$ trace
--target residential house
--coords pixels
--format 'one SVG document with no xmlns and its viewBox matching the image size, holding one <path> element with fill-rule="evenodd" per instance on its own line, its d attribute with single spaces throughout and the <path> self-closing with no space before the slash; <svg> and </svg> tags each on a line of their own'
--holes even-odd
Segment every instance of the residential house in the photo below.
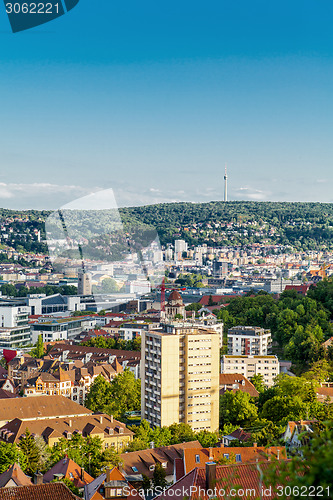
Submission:
<svg viewBox="0 0 333 500">
<path fill-rule="evenodd" d="M 222 444 L 227 447 L 230 446 L 231 442 L 236 440 L 242 443 L 244 443 L 250 440 L 251 438 L 251 433 L 245 431 L 241 428 L 239 428 L 229 434 L 222 437 Z"/>
<path fill-rule="evenodd" d="M 84 491 L 84 496 L 85 500 L 98 500 L 101 498 L 107 500 L 125 500 L 128 498 L 132 500 L 144 500 L 144 498 L 132 485 L 128 480 L 128 479 L 116 466 L 111 469 L 107 469 L 106 474 L 103 474 L 90 483 L 85 486 Z"/>
<path fill-rule="evenodd" d="M 19 486 L 27 486 L 32 484 L 31 480 L 22 470 L 19 464 L 15 463 L 0 475 L 0 488 L 5 488 Z"/>
<path fill-rule="evenodd" d="M 259 393 L 254 386 L 244 375 L 235 373 L 221 373 L 220 376 L 220 395 L 222 395 L 227 391 L 231 391 L 235 392 L 239 390 L 239 391 L 248 393 L 251 397 L 255 397 L 255 398 L 259 397 Z"/>
<path fill-rule="evenodd" d="M 65 478 L 71 481 L 79 490 L 81 495 L 83 494 L 85 485 L 90 484 L 94 479 L 83 468 L 79 466 L 72 460 L 66 456 L 55 464 L 52 468 L 45 473 L 43 477 L 43 483 L 49 483 L 56 479 L 60 479 Z M 102 500 L 102 498 L 99 494 L 99 496 L 93 497 L 93 500 Z"/>
<path fill-rule="evenodd" d="M 33 405 L 35 411 L 31 411 L 31 406 L 25 409 L 30 410 L 30 418 L 24 417 L 10 419 L 0 427 L 0 440 L 9 443 L 19 443 L 20 439 L 25 435 L 27 428 L 33 435 L 43 437 L 44 441 L 51 447 L 55 444 L 62 438 L 70 439 L 73 434 L 80 434 L 84 437 L 99 437 L 103 444 L 103 448 L 113 448 L 119 453 L 126 447 L 133 438 L 133 433 L 121 422 L 114 420 L 112 415 L 108 415 L 100 413 L 95 414 L 87 409 L 62 396 L 40 396 L 39 403 L 42 399 L 50 400 L 56 398 L 61 398 L 51 405 L 53 416 L 49 415 L 51 411 L 45 413 L 49 416 L 43 418 L 39 411 L 40 406 Z M 23 398 L 19 401 L 35 401 L 35 398 Z M 62 415 L 64 412 L 64 406 L 68 408 L 69 415 Z M 3 400 L 10 407 L 9 403 L 18 400 Z M 69 404 L 61 404 L 66 400 Z"/>
<path fill-rule="evenodd" d="M 204 468 L 194 468 L 171 486 L 160 494 L 155 496 L 154 500 L 171 500 L 187 498 L 189 500 L 208 500 L 213 497 L 217 500 L 223 500 L 237 496 L 237 492 L 240 492 L 241 498 L 265 498 L 265 500 L 270 500 L 278 498 L 278 491 L 277 487 L 269 489 L 269 485 L 265 480 L 265 475 L 271 467 L 271 463 L 267 461 L 262 463 L 255 463 L 224 465 L 218 465 L 213 462 L 208 462 Z M 279 465 L 274 463 L 275 474 L 279 477 Z M 280 486 L 279 481 L 276 486 Z"/>
<path fill-rule="evenodd" d="M 168 482 L 173 481 L 174 475 L 174 461 L 178 458 L 183 458 L 184 450 L 188 448 L 199 448 L 201 444 L 197 441 L 193 441 L 180 444 L 154 448 L 154 443 L 151 443 L 151 448 L 149 449 L 126 453 L 121 454 L 121 458 L 123 462 L 122 469 L 125 475 L 129 476 L 135 474 L 141 474 L 146 476 L 152 480 L 156 464 L 159 462 L 166 473 L 166 479 Z"/>
<path fill-rule="evenodd" d="M 285 447 L 271 447 L 267 448 L 263 447 L 258 447 L 256 444 L 251 447 L 235 447 L 229 448 L 221 446 L 222 447 L 198 448 L 190 448 L 184 449 L 183 457 L 184 469 L 184 473 L 186 474 L 195 468 L 204 468 L 208 462 L 215 462 L 231 460 L 237 463 L 242 463 L 261 462 L 273 460 L 286 459 L 286 451 Z"/>
</svg>

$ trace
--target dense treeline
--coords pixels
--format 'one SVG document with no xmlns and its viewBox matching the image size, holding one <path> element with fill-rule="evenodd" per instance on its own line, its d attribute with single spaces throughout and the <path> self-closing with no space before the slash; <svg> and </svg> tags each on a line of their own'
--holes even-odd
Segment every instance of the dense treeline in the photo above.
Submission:
<svg viewBox="0 0 333 500">
<path fill-rule="evenodd" d="M 291 245 L 299 249 L 333 248 L 333 204 L 309 203 L 249 202 L 240 202 L 180 203 L 171 203 L 119 209 L 124 223 L 136 219 L 146 224 L 155 226 L 163 244 L 171 243 L 176 238 L 183 238 L 190 244 L 201 244 L 205 242 L 213 246 L 246 244 L 267 242 L 274 244 Z M 234 228 L 225 227 L 229 223 L 234 223 Z M 193 225 L 197 226 L 193 232 Z M 270 228 L 275 228 L 271 233 Z"/>
<path fill-rule="evenodd" d="M 18 297 L 25 297 L 29 294 L 39 294 L 41 293 L 47 295 L 47 296 L 55 294 L 70 295 L 77 295 L 77 287 L 73 285 L 59 285 L 61 286 L 53 285 L 47 285 L 43 287 L 32 287 L 28 288 L 24 286 L 16 287 L 10 283 L 6 283 L 0 286 L 1 293 L 3 296 Z"/>
<path fill-rule="evenodd" d="M 231 201 L 230 202 L 188 203 L 188 202 L 160 204 L 118 209 L 127 235 L 133 235 L 135 242 L 146 240 L 150 228 L 156 228 L 162 244 L 173 243 L 175 238 L 183 238 L 191 245 L 206 243 L 212 246 L 231 245 L 249 245 L 255 243 L 290 245 L 298 249 L 308 250 L 333 249 L 333 204 L 311 203 Z M 45 244 L 36 240 L 33 230 L 41 230 L 42 241 L 45 237 L 44 221 L 50 213 L 45 211 L 40 212 L 36 211 L 18 212 L 6 210 L 0 210 L 0 222 L 9 218 L 22 217 L 23 221 L 13 220 L 10 224 L 14 230 L 6 243 L 16 249 L 35 252 L 46 252 Z M 83 230 L 89 240 L 99 234 L 103 241 L 105 233 L 112 233 L 113 253 L 122 255 L 127 246 L 123 241 L 115 242 L 114 237 L 121 226 L 116 210 L 98 212 L 96 217 L 92 211 L 81 211 L 79 222 L 75 225 L 78 231 Z M 101 249 L 104 245 L 99 240 L 99 245 L 89 245 L 89 251 L 96 253 L 95 258 L 100 257 Z M 73 217 L 70 213 L 67 217 Z"/>
<path fill-rule="evenodd" d="M 95 347 L 107 349 L 127 350 L 136 351 L 141 351 L 141 337 L 138 337 L 132 340 L 124 340 L 117 338 L 108 338 L 104 336 L 98 336 L 92 338 L 85 342 L 82 342 L 80 345 L 91 347 Z"/>
<path fill-rule="evenodd" d="M 319 384 L 318 375 L 328 374 L 332 375 L 333 370 L 321 363 L 320 366 L 314 365 L 311 370 L 301 377 L 293 377 L 283 374 L 278 376 L 273 387 L 268 388 L 264 387 L 264 381 L 262 375 L 257 375 L 251 379 L 259 393 L 259 398 L 251 398 L 248 393 L 240 391 L 228 391 L 220 397 L 220 427 L 224 435 L 240 426 L 252 434 L 246 445 L 251 445 L 255 442 L 261 446 L 277 444 L 281 443 L 281 437 L 286 428 L 288 421 L 315 419 L 322 422 L 333 418 L 333 406 L 330 401 L 326 402 L 318 402 L 316 396 L 316 388 Z M 238 441 L 232 444 L 238 446 Z"/>
<path fill-rule="evenodd" d="M 223 309 L 215 311 L 219 319 L 223 319 L 225 326 L 225 334 L 230 327 L 239 325 L 256 326 L 271 329 L 273 339 L 278 345 L 284 357 L 292 361 L 298 369 L 305 370 L 312 363 L 326 357 L 331 358 L 332 352 L 323 348 L 322 343 L 333 335 L 333 279 L 331 278 L 320 283 L 315 287 L 311 287 L 306 298 L 293 290 L 283 292 L 278 299 L 262 291 L 256 294 L 248 293 L 247 296 L 230 299 L 229 305 Z"/>
</svg>

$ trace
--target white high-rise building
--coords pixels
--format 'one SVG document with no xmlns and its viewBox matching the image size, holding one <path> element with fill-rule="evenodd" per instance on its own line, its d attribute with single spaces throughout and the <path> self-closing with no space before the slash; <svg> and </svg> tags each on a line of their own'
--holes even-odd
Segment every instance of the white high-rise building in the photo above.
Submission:
<svg viewBox="0 0 333 500">
<path fill-rule="evenodd" d="M 228 354 L 237 356 L 242 355 L 258 355 L 265 356 L 269 354 L 272 340 L 270 331 L 259 327 L 245 326 L 236 326 L 228 329 Z"/>
<path fill-rule="evenodd" d="M 31 342 L 30 328 L 29 321 L 30 307 L 27 306 L 24 299 L 20 300 L 8 300 L 2 299 L 0 302 L 0 347 L 5 348 L 15 348 L 25 346 Z"/>
<path fill-rule="evenodd" d="M 183 252 L 187 252 L 188 246 L 187 242 L 184 240 L 175 240 L 175 251 L 174 260 L 181 260 Z"/>
</svg>

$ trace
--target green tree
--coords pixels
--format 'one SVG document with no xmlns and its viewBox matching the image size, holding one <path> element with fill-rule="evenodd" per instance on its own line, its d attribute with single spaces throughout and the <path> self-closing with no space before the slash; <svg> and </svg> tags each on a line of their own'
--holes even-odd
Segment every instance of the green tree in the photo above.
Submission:
<svg viewBox="0 0 333 500">
<path fill-rule="evenodd" d="M 298 500 L 303 486 L 306 492 L 310 492 L 310 487 L 314 488 L 314 496 L 319 492 L 321 498 L 328 499 L 332 498 L 331 490 L 333 482 L 333 423 L 329 422 L 323 426 L 318 426 L 315 430 L 313 435 L 307 436 L 306 445 L 302 447 L 302 454 L 294 457 L 290 462 L 279 462 L 279 476 L 277 477 L 274 469 L 267 474 L 266 483 L 276 487 L 277 483 L 290 487 L 290 495 L 286 496 L 282 494 L 281 499 Z M 316 488 L 320 487 L 320 491 Z"/>
<path fill-rule="evenodd" d="M 157 462 L 155 466 L 155 467 L 152 480 L 153 485 L 155 488 L 158 487 L 165 488 L 167 484 L 166 477 L 166 470 L 165 470 L 160 462 Z"/>
<path fill-rule="evenodd" d="M 26 457 L 27 459 L 27 467 L 26 469 L 29 474 L 34 474 L 38 468 L 40 461 L 40 451 L 36 443 L 34 438 L 27 428 L 25 434 L 21 439 L 19 443 L 19 447 Z"/>
<path fill-rule="evenodd" d="M 121 458 L 119 453 L 112 448 L 106 448 L 102 453 L 100 459 L 99 464 L 101 468 L 105 467 L 109 468 L 122 466 L 121 465 L 123 464 L 123 460 Z"/>
<path fill-rule="evenodd" d="M 234 394 L 232 391 L 228 391 L 220 397 L 220 421 L 221 425 L 230 424 L 244 426 L 248 425 L 257 418 L 257 408 L 251 401 L 250 394 L 240 391 L 236 391 Z"/>
<path fill-rule="evenodd" d="M 218 440 L 218 434 L 213 432 L 210 432 L 206 430 L 201 430 L 203 431 L 198 432 L 196 436 L 196 438 L 200 443 L 203 448 L 206 448 L 215 446 Z"/>
<path fill-rule="evenodd" d="M 306 417 L 306 406 L 298 396 L 293 397 L 291 396 L 275 396 L 264 403 L 260 416 L 265 419 L 269 420 L 275 423 L 278 423 L 282 421 L 297 420 Z"/>
<path fill-rule="evenodd" d="M 139 411 L 141 408 L 141 384 L 140 380 L 136 380 L 134 374 L 129 369 L 125 369 L 123 373 L 121 373 L 114 378 L 111 383 L 111 398 L 106 408 L 106 413 L 115 415 L 115 418 L 123 418 L 124 414 L 129 411 Z"/>
<path fill-rule="evenodd" d="M 19 463 L 23 471 L 27 471 L 27 458 L 20 448 L 14 444 L 0 441 L 0 474 L 4 472 L 16 462 Z"/>
<path fill-rule="evenodd" d="M 73 481 L 66 477 L 61 477 L 63 478 L 56 478 L 51 481 L 51 483 L 57 483 L 59 482 L 65 484 L 67 487 L 74 495 L 82 497 L 84 495 L 80 492 L 79 488 L 76 487 Z"/>
<path fill-rule="evenodd" d="M 91 410 L 95 412 L 100 411 L 104 412 L 108 406 L 110 402 L 112 395 L 111 385 L 102 375 L 98 375 L 91 386 L 86 398 L 85 402 L 85 406 Z"/>
<path fill-rule="evenodd" d="M 34 348 L 30 353 L 30 355 L 38 359 L 41 359 L 44 355 L 44 347 L 42 335 L 40 334 L 38 337 L 37 342 Z"/>
<path fill-rule="evenodd" d="M 259 393 L 263 393 L 264 392 L 266 388 L 263 375 L 259 374 L 257 374 L 253 376 L 249 379 Z"/>
</svg>

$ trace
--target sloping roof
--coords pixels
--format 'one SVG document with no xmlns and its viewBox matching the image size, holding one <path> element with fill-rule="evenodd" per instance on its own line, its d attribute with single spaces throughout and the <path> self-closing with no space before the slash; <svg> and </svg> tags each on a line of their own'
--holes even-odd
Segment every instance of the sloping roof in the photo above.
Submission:
<svg viewBox="0 0 333 500">
<path fill-rule="evenodd" d="M 187 448 L 199 448 L 201 444 L 197 441 L 189 442 L 156 448 L 120 454 L 123 461 L 123 469 L 126 474 L 130 475 L 134 473 L 139 474 L 144 474 L 150 478 L 153 478 L 153 470 L 150 470 L 150 466 L 155 465 L 157 462 L 162 463 L 166 462 L 167 466 L 165 469 L 167 475 L 173 475 L 174 459 L 183 457 L 183 450 Z M 137 470 L 133 470 L 134 467 Z"/>
<path fill-rule="evenodd" d="M 250 439 L 251 437 L 251 433 L 249 432 L 244 431 L 242 428 L 239 428 L 229 434 L 227 437 L 231 437 L 240 441 L 246 441 Z"/>
<path fill-rule="evenodd" d="M 240 295 L 234 294 L 229 294 L 227 295 L 205 295 L 200 299 L 199 303 L 204 306 L 208 306 L 209 304 L 209 298 L 212 297 L 212 301 L 218 304 L 222 299 L 225 299 L 230 300 L 230 298 L 235 298 L 240 297 Z"/>
<path fill-rule="evenodd" d="M 220 466 L 216 466 L 216 480 L 212 489 L 216 488 L 216 494 L 215 498 L 223 500 L 236 497 L 238 490 L 240 498 L 249 499 L 261 498 L 261 474 L 266 472 L 273 466 L 276 474 L 279 475 L 279 464 L 275 462 L 274 463 L 266 462 L 258 464 L 240 464 Z M 167 489 L 160 495 L 156 496 L 154 500 L 170 500 L 187 498 L 190 500 L 207 500 L 212 497 L 207 495 L 206 482 L 206 472 L 205 468 L 195 468 L 190 472 Z M 263 480 L 262 485 L 265 489 L 265 499 L 270 500 L 278 497 L 278 492 L 276 488 L 272 488 L 272 492 L 266 490 L 267 486 Z"/>
<path fill-rule="evenodd" d="M 4 430 L 8 431 L 6 439 L 1 438 L 10 443 L 17 443 L 22 435 L 28 430 L 33 434 L 41 436 L 47 440 L 51 437 L 59 438 L 60 437 L 65 437 L 70 433 L 77 431 L 81 432 L 83 436 L 98 434 L 104 435 L 105 438 L 110 436 L 107 428 L 114 430 L 112 436 L 132 436 L 133 432 L 128 429 L 123 423 L 115 420 L 111 421 L 111 417 L 105 414 L 89 415 L 82 415 L 71 417 L 47 419 L 33 419 L 28 421 L 24 421 L 16 418 L 0 427 L 0 432 Z M 119 433 L 119 428 L 123 428 L 123 433 Z M 41 397 L 36 398 L 30 398 L 38 401 Z"/>
<path fill-rule="evenodd" d="M 90 352 L 92 354 L 91 359 L 95 361 L 101 361 L 108 358 L 110 356 L 116 356 L 120 360 L 128 360 L 141 359 L 141 351 L 130 351 L 124 350 L 108 349 L 93 347 L 75 345 L 71 345 L 63 343 L 55 343 L 48 355 L 54 358 L 62 356 L 61 355 L 64 351 L 68 351 L 68 359 L 80 359 Z"/>
<path fill-rule="evenodd" d="M 320 387 L 316 389 L 316 391 L 317 399 L 321 401 L 325 401 L 325 400 L 328 396 L 331 400 L 332 402 L 333 398 L 333 387 Z"/>
<path fill-rule="evenodd" d="M 43 478 L 43 482 L 47 483 L 51 482 L 54 478 L 55 474 L 61 474 L 65 477 L 72 481 L 76 487 L 81 488 L 85 485 L 93 481 L 93 477 L 92 477 L 78 465 L 74 461 L 67 457 L 65 457 L 59 461 L 48 471 L 44 474 Z"/>
<path fill-rule="evenodd" d="M 105 480 L 106 479 L 106 475 L 105 473 L 95 479 L 84 487 L 84 499 L 87 500 L 103 500 L 103 498 L 98 491 L 98 490 Z"/>
<path fill-rule="evenodd" d="M 236 464 L 216 467 L 216 483 L 217 491 L 224 488 L 226 492 L 235 487 L 237 491 L 244 490 L 256 490 L 256 495 L 249 496 L 246 498 L 260 498 L 260 470 L 265 474 L 271 467 L 274 467 L 275 474 L 279 475 L 279 468 L 277 463 L 266 462 L 259 464 Z M 196 479 L 196 486 L 202 490 L 206 488 L 206 469 L 197 469 L 198 473 Z M 208 499 L 208 495 L 203 495 L 201 491 L 197 491 L 192 495 L 191 500 L 199 499 L 204 500 Z M 278 498 L 278 492 L 276 488 L 272 488 L 272 494 L 270 494 L 268 490 L 264 500 L 269 500 L 274 498 Z M 217 498 L 226 498 L 226 496 L 217 495 Z M 267 486 L 263 480 L 263 486 L 266 490 Z"/>
<path fill-rule="evenodd" d="M 286 458 L 286 451 L 285 447 L 271 447 L 269 448 L 252 446 L 254 447 L 230 447 L 198 448 L 184 449 L 184 469 L 186 473 L 197 467 L 200 468 L 205 467 L 206 463 L 212 461 L 217 461 L 222 458 L 226 453 L 229 457 L 239 455 L 240 459 L 239 461 L 243 463 L 268 461 L 272 459 L 281 459 Z"/>
<path fill-rule="evenodd" d="M 247 392 L 252 397 L 259 397 L 259 393 L 254 386 L 244 375 L 235 373 L 226 373 L 224 374 L 220 374 L 220 378 L 219 382 L 220 384 L 220 392 L 224 393 L 226 389 L 227 390 L 239 390 L 243 392 Z"/>
<path fill-rule="evenodd" d="M 198 472 L 198 469 L 194 469 L 172 485 L 172 486 L 165 490 L 162 494 L 155 497 L 154 500 L 181 500 L 185 498 L 191 499 L 191 489 L 196 483 L 197 476 Z M 175 490 L 181 491 L 181 495 L 177 495 Z"/>
<path fill-rule="evenodd" d="M 0 399 L 16 398 L 20 397 L 18 395 L 4 389 L 0 388 Z"/>
<path fill-rule="evenodd" d="M 40 396 L 37 398 L 20 398 L 6 399 L 2 400 L 0 407 L 0 422 L 6 422 L 18 418 L 22 420 L 39 419 L 45 418 L 60 417 L 74 415 L 88 415 L 94 412 L 63 396 L 57 395 L 51 396 Z"/>
<path fill-rule="evenodd" d="M 11 480 L 18 486 L 30 485 L 32 484 L 30 478 L 24 474 L 24 473 L 20 467 L 17 463 L 14 463 L 8 470 L 1 474 L 0 475 L 0 488 L 5 487 L 7 483 Z"/>
<path fill-rule="evenodd" d="M 0 500 L 79 500 L 63 483 L 51 483 L 49 484 L 37 485 L 13 487 L 5 488 L 0 488 Z"/>
</svg>

